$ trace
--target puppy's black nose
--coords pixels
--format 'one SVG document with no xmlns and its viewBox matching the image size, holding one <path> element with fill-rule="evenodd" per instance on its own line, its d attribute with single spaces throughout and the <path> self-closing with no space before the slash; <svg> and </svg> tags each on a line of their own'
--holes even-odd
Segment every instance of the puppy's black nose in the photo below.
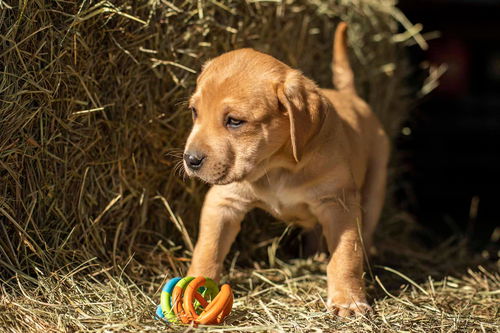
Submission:
<svg viewBox="0 0 500 333">
<path fill-rule="evenodd" d="M 197 170 L 201 168 L 203 164 L 203 162 L 206 156 L 202 154 L 198 153 L 191 153 L 189 152 L 184 154 L 184 159 L 188 167 L 193 170 Z"/>
</svg>

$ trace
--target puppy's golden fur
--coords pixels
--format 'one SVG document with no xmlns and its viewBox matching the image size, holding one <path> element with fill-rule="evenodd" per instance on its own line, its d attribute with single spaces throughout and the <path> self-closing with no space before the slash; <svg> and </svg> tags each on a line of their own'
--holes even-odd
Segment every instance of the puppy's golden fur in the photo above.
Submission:
<svg viewBox="0 0 500 333">
<path fill-rule="evenodd" d="M 206 196 L 201 215 L 199 238 L 194 251 L 189 275 L 202 275 L 219 279 L 223 267 L 223 261 L 240 229 L 240 223 L 249 210 L 258 207 L 285 221 L 308 227 L 320 223 L 331 255 L 327 268 L 328 288 L 328 306 L 341 316 L 364 312 L 370 308 L 366 301 L 363 283 L 363 245 L 367 248 L 371 245 L 372 237 L 384 201 L 389 145 L 387 137 L 380 123 L 365 102 L 357 96 L 346 51 L 346 25 L 342 22 L 336 30 L 333 66 L 335 90 L 321 89 L 312 81 L 299 72 L 270 56 L 250 49 L 242 49 L 226 53 L 208 62 L 198 79 L 196 91 L 189 102 L 195 114 L 194 125 L 186 144 L 185 154 L 196 153 L 204 155 L 203 165 L 194 171 L 185 163 L 186 172 L 213 185 Z"/>
</svg>

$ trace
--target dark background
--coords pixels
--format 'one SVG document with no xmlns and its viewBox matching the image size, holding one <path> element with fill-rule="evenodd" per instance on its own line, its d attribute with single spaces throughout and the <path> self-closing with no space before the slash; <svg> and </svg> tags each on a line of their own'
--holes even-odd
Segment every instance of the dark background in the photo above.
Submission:
<svg viewBox="0 0 500 333">
<path fill-rule="evenodd" d="M 499 181 L 500 159 L 500 1 L 488 0 L 404 0 L 398 5 L 412 22 L 421 22 L 424 27 L 423 33 L 431 35 L 433 31 L 440 31 L 440 37 L 429 40 L 429 50 L 423 51 L 416 46 L 410 47 L 410 56 L 416 67 L 426 62 L 437 65 L 447 63 L 448 69 L 440 80 L 440 86 L 418 102 L 405 126 L 405 133 L 398 138 L 396 148 L 400 153 L 403 173 L 398 176 L 398 181 L 409 186 L 399 188 L 396 194 L 399 205 L 416 216 L 418 221 L 432 230 L 437 237 L 444 238 L 459 234 L 467 239 L 474 250 L 498 249 L 498 231 L 494 232 L 500 221 Z M 411 79 L 416 83 L 422 78 L 418 70 Z"/>
</svg>

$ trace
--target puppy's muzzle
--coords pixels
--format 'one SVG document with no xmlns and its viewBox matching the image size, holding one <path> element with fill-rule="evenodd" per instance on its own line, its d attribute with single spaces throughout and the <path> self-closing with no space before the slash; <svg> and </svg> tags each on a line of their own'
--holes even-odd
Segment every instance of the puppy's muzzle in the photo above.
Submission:
<svg viewBox="0 0 500 333">
<path fill-rule="evenodd" d="M 202 166 L 206 157 L 205 155 L 197 152 L 186 152 L 184 155 L 184 160 L 188 168 L 192 170 L 193 171 L 199 170 Z"/>
</svg>

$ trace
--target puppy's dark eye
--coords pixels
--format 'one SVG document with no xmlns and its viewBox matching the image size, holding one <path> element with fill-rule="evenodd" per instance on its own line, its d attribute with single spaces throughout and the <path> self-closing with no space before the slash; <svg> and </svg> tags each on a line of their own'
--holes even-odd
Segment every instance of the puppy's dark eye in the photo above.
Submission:
<svg viewBox="0 0 500 333">
<path fill-rule="evenodd" d="M 190 108 L 192 115 L 194 121 L 197 117 L 197 111 L 194 107 L 190 107 Z"/>
<path fill-rule="evenodd" d="M 227 127 L 230 128 L 237 128 L 244 124 L 245 122 L 245 121 L 237 119 L 231 117 L 227 117 L 226 124 Z"/>
</svg>

